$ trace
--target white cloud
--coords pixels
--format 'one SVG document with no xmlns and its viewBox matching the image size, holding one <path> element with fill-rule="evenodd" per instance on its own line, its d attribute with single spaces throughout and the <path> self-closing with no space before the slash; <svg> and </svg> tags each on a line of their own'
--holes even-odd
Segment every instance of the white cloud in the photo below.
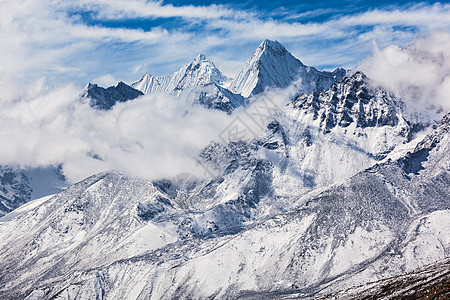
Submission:
<svg viewBox="0 0 450 300">
<path fill-rule="evenodd" d="M 62 164 L 64 173 L 72 183 L 96 173 L 113 169 L 122 171 L 133 176 L 152 178 L 171 177 L 187 171 L 203 177 L 203 169 L 199 167 L 194 159 L 202 148 L 214 140 L 220 141 L 220 133 L 238 116 L 245 121 L 246 113 L 242 110 L 230 116 L 220 111 L 206 109 L 200 106 L 189 104 L 189 99 L 177 98 L 167 95 L 149 95 L 124 103 L 118 103 L 111 111 L 98 111 L 81 102 L 79 96 L 80 90 L 71 85 L 63 86 L 48 91 L 44 81 L 40 81 L 27 88 L 28 93 L 19 100 L 4 101 L 0 102 L 0 165 L 43 166 Z M 274 91 L 266 95 L 263 100 L 268 96 L 279 106 L 283 106 L 292 94 L 294 89 L 286 89 L 281 91 Z M 263 131 L 255 124 L 248 124 L 254 132 L 259 134 Z M 261 100 L 255 99 L 256 103 Z"/>
<path fill-rule="evenodd" d="M 392 45 L 380 51 L 376 46 L 372 56 L 358 66 L 357 69 L 361 70 L 374 80 L 380 84 L 399 94 L 407 103 L 407 107 L 412 115 L 429 113 L 431 114 L 441 107 L 444 113 L 450 111 L 450 88 L 449 84 L 450 80 L 450 32 L 435 32 L 419 38 L 403 49 L 397 46 Z M 430 119 L 437 119 L 440 117 L 433 115 L 429 115 Z"/>
<path fill-rule="evenodd" d="M 105 74 L 93 79 L 93 82 L 101 86 L 106 87 L 112 86 L 117 84 L 120 80 L 119 80 L 115 78 L 110 74 Z"/>
<path fill-rule="evenodd" d="M 172 17 L 195 18 L 208 19 L 214 19 L 224 17 L 236 17 L 237 14 L 242 17 L 249 15 L 242 12 L 238 12 L 220 5 L 198 6 L 188 5 L 178 6 L 174 6 L 170 4 L 162 4 L 162 1 L 128 0 L 118 0 L 114 1 L 102 0 L 79 0 L 77 1 L 71 1 L 66 4 L 69 6 L 76 6 L 84 9 L 93 11 L 97 13 L 96 17 L 103 19 L 118 19 L 144 17 L 161 17 L 165 18 Z"/>
</svg>

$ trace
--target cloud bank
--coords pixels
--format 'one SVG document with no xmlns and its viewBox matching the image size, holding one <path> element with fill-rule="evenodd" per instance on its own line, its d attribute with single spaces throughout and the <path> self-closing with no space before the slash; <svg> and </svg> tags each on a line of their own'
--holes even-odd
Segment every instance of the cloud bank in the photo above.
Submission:
<svg viewBox="0 0 450 300">
<path fill-rule="evenodd" d="M 439 120 L 442 114 L 450 111 L 450 32 L 437 31 L 419 38 L 404 48 L 392 45 L 381 50 L 375 45 L 374 48 L 374 54 L 369 58 L 360 64 L 357 68 L 365 73 L 371 78 L 383 86 L 397 93 L 400 97 L 406 101 L 406 107 L 412 118 L 425 117 L 431 120 Z M 439 112 L 436 116 L 436 111 Z"/>
<path fill-rule="evenodd" d="M 189 172 L 199 177 L 207 175 L 195 160 L 201 149 L 213 141 L 221 141 L 229 138 L 223 131 L 238 118 L 251 127 L 253 133 L 260 134 L 265 130 L 261 124 L 251 124 L 247 117 L 248 108 L 238 110 L 232 115 L 228 115 L 221 111 L 205 109 L 201 106 L 192 104 L 189 98 L 177 98 L 164 94 L 147 95 L 125 103 L 118 103 L 109 111 L 99 111 L 91 108 L 88 103 L 83 103 L 80 98 L 80 90 L 73 85 L 69 85 L 48 89 L 43 79 L 30 86 L 26 86 L 27 93 L 17 98 L 13 91 L 9 99 L 3 98 L 0 104 L 0 165 L 15 165 L 26 167 L 57 165 L 62 164 L 62 171 L 70 182 L 75 182 L 96 173 L 111 170 L 119 170 L 133 176 L 148 178 L 170 178 L 180 173 Z M 262 97 L 253 99 L 254 105 L 269 98 L 276 108 L 283 107 L 294 94 L 295 87 L 287 89 L 269 92 Z M 253 134 L 242 138 L 254 138 Z"/>
</svg>

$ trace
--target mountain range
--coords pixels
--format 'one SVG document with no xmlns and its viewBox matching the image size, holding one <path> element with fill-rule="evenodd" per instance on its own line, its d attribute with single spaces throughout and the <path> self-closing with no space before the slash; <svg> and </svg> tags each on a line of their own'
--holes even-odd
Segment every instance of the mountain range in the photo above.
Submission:
<svg viewBox="0 0 450 300">
<path fill-rule="evenodd" d="M 156 78 L 148 74 L 130 86 L 124 83 L 105 89 L 92 84 L 86 87 L 82 99 L 96 109 L 109 110 L 118 102 L 126 102 L 149 93 L 165 93 L 184 101 L 233 114 L 236 107 L 258 105 L 253 97 L 269 89 L 283 89 L 294 83 L 298 94 L 267 120 L 263 135 L 247 140 L 231 140 L 211 143 L 198 153 L 197 162 L 218 176 L 199 179 L 188 174 L 169 179 L 152 180 L 137 178 L 115 171 L 96 174 L 55 194 L 28 202 L 33 192 L 25 174 L 18 170 L 2 169 L 0 210 L 5 214 L 0 220 L 0 299 L 275 299 L 310 298 L 333 299 L 389 298 L 447 294 L 450 278 L 447 271 L 450 254 L 450 147 L 449 143 L 450 113 L 433 128 L 409 119 L 405 112 L 406 103 L 400 96 L 379 85 L 357 69 L 350 72 L 340 68 L 330 72 L 322 72 L 304 65 L 277 42 L 264 40 L 234 79 L 227 78 L 203 54 L 170 76 Z"/>
<path fill-rule="evenodd" d="M 234 79 L 228 78 L 203 54 L 199 54 L 192 62 L 184 66 L 171 75 L 160 77 L 155 77 L 147 73 L 139 80 L 129 86 L 121 82 L 116 86 L 105 89 L 91 84 L 87 85 L 82 97 L 88 100 L 91 106 L 100 109 L 109 109 L 116 103 L 134 99 L 143 94 L 159 93 L 172 95 L 176 97 L 184 96 L 183 98 L 194 103 L 200 104 L 208 108 L 218 109 L 230 113 L 236 108 L 247 104 L 250 97 L 261 93 L 268 88 L 285 88 L 293 83 L 298 82 L 298 92 L 305 92 L 318 91 L 326 89 L 343 78 L 347 72 L 341 67 L 331 72 L 319 71 L 315 68 L 306 66 L 286 50 L 284 46 L 277 41 L 264 40 Z"/>
</svg>

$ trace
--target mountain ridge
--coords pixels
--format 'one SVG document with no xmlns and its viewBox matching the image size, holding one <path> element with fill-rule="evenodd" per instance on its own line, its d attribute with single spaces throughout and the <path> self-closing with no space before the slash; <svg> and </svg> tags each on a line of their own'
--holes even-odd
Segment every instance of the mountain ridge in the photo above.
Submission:
<svg viewBox="0 0 450 300">
<path fill-rule="evenodd" d="M 90 99 L 91 106 L 103 109 L 109 109 L 117 102 L 123 102 L 134 99 L 140 96 L 134 89 L 144 94 L 162 93 L 184 98 L 186 94 L 196 103 L 208 108 L 222 110 L 228 113 L 241 106 L 245 106 L 249 102 L 245 99 L 261 93 L 268 88 L 285 88 L 301 79 L 302 83 L 297 88 L 297 93 L 325 90 L 333 83 L 340 81 L 345 76 L 346 72 L 343 68 L 337 68 L 331 72 L 321 71 L 304 65 L 290 53 L 277 41 L 264 40 L 234 79 L 228 78 L 203 54 L 198 54 L 195 59 L 170 75 L 159 77 L 155 77 L 146 72 L 138 81 L 133 82 L 130 86 L 111 87 L 104 89 L 97 86 L 91 87 L 89 84 L 82 97 Z"/>
<path fill-rule="evenodd" d="M 265 40 L 263 41 L 230 84 L 229 89 L 246 97 L 260 93 L 271 87 L 283 88 L 300 79 L 303 81 L 299 84 L 299 93 L 304 92 L 319 91 L 328 88 L 332 83 L 340 81 L 345 76 L 345 70 L 341 68 L 336 69 L 332 72 L 320 71 L 312 67 L 305 66 L 301 61 L 295 58 L 279 41 Z"/>
</svg>

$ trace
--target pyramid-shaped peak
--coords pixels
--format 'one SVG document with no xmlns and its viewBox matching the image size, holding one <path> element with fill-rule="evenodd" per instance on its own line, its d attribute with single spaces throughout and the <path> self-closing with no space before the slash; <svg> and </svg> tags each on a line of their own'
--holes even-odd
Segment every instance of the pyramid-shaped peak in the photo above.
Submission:
<svg viewBox="0 0 450 300">
<path fill-rule="evenodd" d="M 207 58 L 205 54 L 200 53 L 200 54 L 197 55 L 193 62 L 195 64 L 205 63 L 214 65 L 212 61 Z"/>
<path fill-rule="evenodd" d="M 202 53 L 200 53 L 200 55 L 199 53 L 195 59 L 196 60 L 198 61 L 207 60 L 206 55 Z"/>
<path fill-rule="evenodd" d="M 260 45 L 258 49 L 262 51 L 269 50 L 277 52 L 287 52 L 286 48 L 278 41 L 277 40 L 273 40 L 265 39 Z"/>
</svg>

